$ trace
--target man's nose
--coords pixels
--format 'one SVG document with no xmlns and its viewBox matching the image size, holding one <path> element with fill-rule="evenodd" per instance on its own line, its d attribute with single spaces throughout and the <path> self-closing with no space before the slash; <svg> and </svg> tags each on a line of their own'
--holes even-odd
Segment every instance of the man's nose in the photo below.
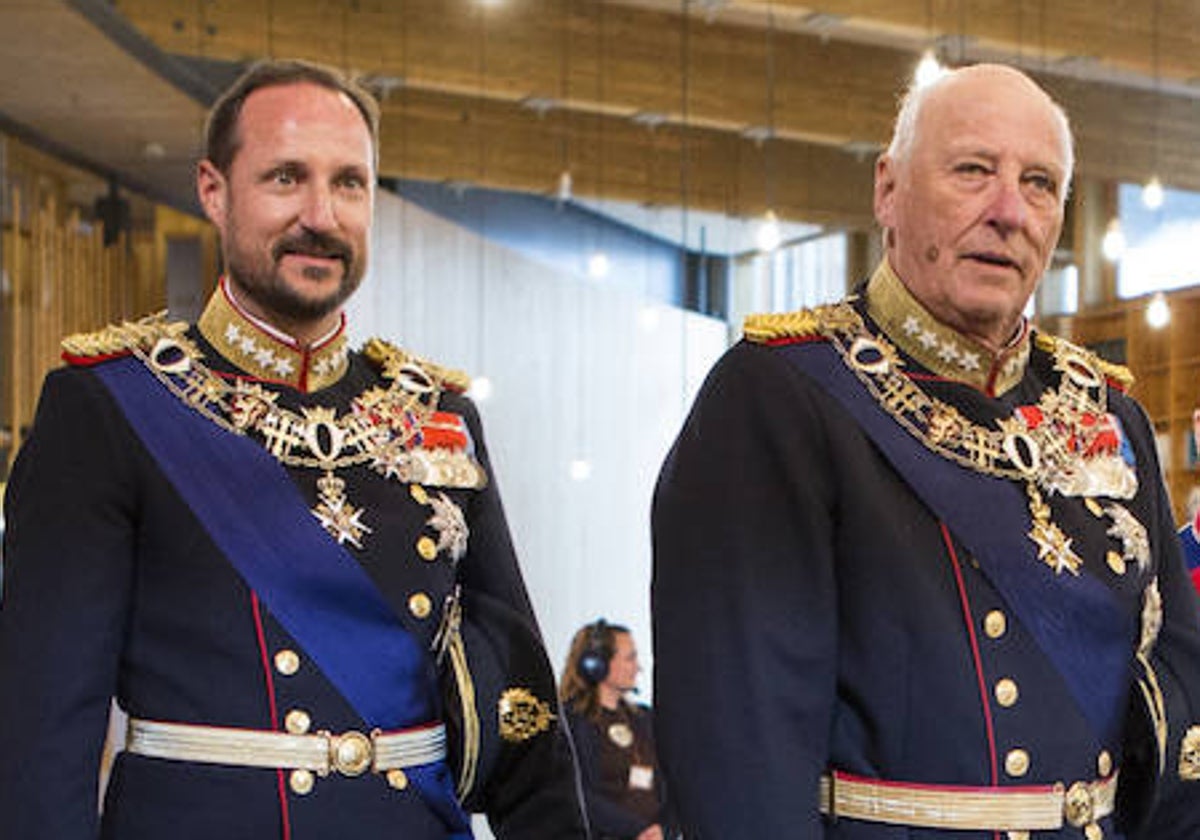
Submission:
<svg viewBox="0 0 1200 840">
<path fill-rule="evenodd" d="M 300 221 L 307 229 L 322 231 L 336 228 L 338 223 L 332 192 L 330 189 L 317 185 L 312 185 L 308 191 L 302 208 Z"/>
<path fill-rule="evenodd" d="M 989 223 L 1005 236 L 1025 225 L 1028 208 L 1019 180 L 1002 179 L 997 182 L 989 211 Z"/>
</svg>

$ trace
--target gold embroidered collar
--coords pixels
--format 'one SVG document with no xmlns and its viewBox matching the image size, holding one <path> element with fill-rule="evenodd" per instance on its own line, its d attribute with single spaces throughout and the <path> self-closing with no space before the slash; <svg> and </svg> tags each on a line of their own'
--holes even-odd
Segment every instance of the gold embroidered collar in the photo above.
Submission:
<svg viewBox="0 0 1200 840">
<path fill-rule="evenodd" d="M 1026 322 L 1015 340 L 998 354 L 938 321 L 918 302 L 895 274 L 885 258 L 878 267 L 868 284 L 866 296 L 867 312 L 899 349 L 938 376 L 970 384 L 989 394 L 1001 395 L 1016 385 L 1023 377 L 1030 355 L 1030 331 Z"/>
<path fill-rule="evenodd" d="M 245 312 L 232 295 L 227 278 L 223 277 L 197 324 L 202 335 L 226 358 L 255 378 L 285 384 L 303 392 L 316 392 L 337 382 L 344 374 L 348 366 L 347 345 L 343 318 L 337 329 L 308 348 L 301 347 L 292 338 Z"/>
</svg>

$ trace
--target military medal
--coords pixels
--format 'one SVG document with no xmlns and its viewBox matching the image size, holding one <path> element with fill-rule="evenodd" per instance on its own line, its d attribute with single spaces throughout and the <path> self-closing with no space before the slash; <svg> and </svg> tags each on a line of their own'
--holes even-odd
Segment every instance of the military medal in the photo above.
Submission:
<svg viewBox="0 0 1200 840">
<path fill-rule="evenodd" d="M 1078 575 L 1084 563 L 1061 528 L 1054 521 L 1042 492 L 1085 498 L 1094 514 L 1099 505 L 1091 496 L 1129 499 L 1138 491 L 1134 466 L 1123 457 L 1123 438 L 1118 420 L 1105 409 L 1105 380 L 1088 354 L 1068 344 L 1047 340 L 1061 378 L 1058 388 L 1045 390 L 1036 405 L 1019 406 L 1011 417 L 999 420 L 995 429 L 974 423 L 952 406 L 927 394 L 902 373 L 903 360 L 888 339 L 870 334 L 858 313 L 847 302 L 820 307 L 803 314 L 811 321 L 796 328 L 827 336 L 850 368 L 878 402 L 905 429 L 938 455 L 977 472 L 1025 483 L 1031 521 L 1027 537 L 1037 546 L 1038 558 L 1057 574 Z M 1123 543 L 1119 561 L 1108 560 L 1114 570 L 1134 561 L 1140 570 L 1149 567 L 1149 548 L 1144 526 L 1121 505 L 1111 504 L 1101 510 L 1115 522 L 1107 533 Z"/>
<path fill-rule="evenodd" d="M 372 532 L 365 509 L 353 505 L 346 495 L 346 483 L 334 471 L 366 463 L 386 477 L 407 480 L 413 474 L 440 479 L 448 486 L 479 487 L 486 483 L 482 470 L 467 451 L 424 451 L 424 428 L 434 415 L 441 390 L 437 380 L 400 351 L 375 346 L 374 352 L 383 354 L 383 374 L 392 381 L 389 387 L 366 390 L 353 400 L 349 412 L 341 415 L 329 407 L 305 407 L 298 413 L 277 405 L 278 394 L 248 380 L 225 381 L 202 364 L 199 349 L 180 332 L 146 324 L 147 341 L 134 343 L 133 351 L 162 383 L 196 410 L 228 431 L 256 437 L 276 460 L 289 467 L 320 469 L 317 481 L 318 502 L 310 511 L 336 542 L 362 549 L 364 537 Z M 466 552 L 467 528 L 461 511 L 445 495 L 429 500 L 435 511 L 430 523 L 439 533 L 438 550 L 447 550 L 454 561 Z"/>
<path fill-rule="evenodd" d="M 362 510 L 353 507 L 347 501 L 344 493 L 345 481 L 328 471 L 317 481 L 320 501 L 312 511 L 321 524 L 340 544 L 348 542 L 357 548 L 362 548 L 360 540 L 364 534 L 372 532 L 370 528 L 361 522 Z"/>
</svg>

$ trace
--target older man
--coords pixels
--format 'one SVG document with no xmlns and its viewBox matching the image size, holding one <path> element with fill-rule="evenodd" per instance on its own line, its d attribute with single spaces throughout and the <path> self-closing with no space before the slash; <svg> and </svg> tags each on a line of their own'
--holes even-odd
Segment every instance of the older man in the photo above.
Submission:
<svg viewBox="0 0 1200 840">
<path fill-rule="evenodd" d="M 655 684 L 661 759 L 688 840 L 752 837 L 825 838 L 1195 838 L 1200 828 L 1200 617 L 1177 550 L 1150 429 L 1139 407 L 1123 393 L 1128 374 L 1073 345 L 1033 330 L 1021 315 L 1055 250 L 1072 172 L 1072 140 L 1065 115 L 1033 81 L 1013 69 L 983 64 L 951 73 L 904 101 L 891 146 L 876 165 L 875 213 L 885 235 L 886 258 L 857 294 L 836 306 L 748 320 L 746 338 L 714 368 L 663 469 L 655 500 Z"/>
<path fill-rule="evenodd" d="M 582 838 L 583 829 L 572 763 L 557 723 L 552 677 L 514 556 L 474 408 L 463 395 L 464 378 L 377 340 L 358 353 L 347 350 L 342 307 L 364 274 L 375 193 L 378 111 L 370 95 L 328 67 L 288 61 L 256 64 L 217 102 L 210 117 L 197 191 L 205 211 L 220 232 L 226 274 L 196 325 L 149 319 L 64 341 L 69 366 L 48 376 L 32 433 L 17 461 L 7 496 L 6 564 L 0 624 L 0 834 L 12 840 L 112 840 L 316 838 L 447 840 L 471 836 L 464 806 L 486 811 L 500 838 Z M 97 769 L 111 697 L 130 715 L 127 747 L 117 758 L 98 822 Z"/>
</svg>

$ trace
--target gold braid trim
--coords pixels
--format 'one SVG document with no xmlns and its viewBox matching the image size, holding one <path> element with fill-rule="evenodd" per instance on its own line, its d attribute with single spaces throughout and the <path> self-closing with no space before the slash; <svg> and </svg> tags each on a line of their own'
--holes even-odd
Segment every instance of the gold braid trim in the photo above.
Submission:
<svg viewBox="0 0 1200 840">
<path fill-rule="evenodd" d="M 376 337 L 370 339 L 363 345 L 362 352 L 365 358 L 382 369 L 384 375 L 394 379 L 403 364 L 410 362 L 416 363 L 427 373 L 447 389 L 460 393 L 466 392 L 471 383 L 470 377 L 463 371 L 446 367 L 429 362 L 405 351 L 384 339 Z"/>
<path fill-rule="evenodd" d="M 755 343 L 766 343 L 777 339 L 829 336 L 834 332 L 846 328 L 853 319 L 847 313 L 847 305 L 856 298 L 848 298 L 840 303 L 820 306 L 784 313 L 766 313 L 749 315 L 744 321 L 743 332 L 746 339 Z"/>
<path fill-rule="evenodd" d="M 811 310 L 806 309 L 785 313 L 776 313 L 754 314 L 747 317 L 744 322 L 743 331 L 747 340 L 757 343 L 765 343 L 774 339 L 798 337 L 809 337 L 819 335 L 819 323 L 815 313 Z"/>
<path fill-rule="evenodd" d="M 1061 348 L 1069 348 L 1076 353 L 1087 357 L 1092 364 L 1099 370 L 1104 377 L 1114 382 L 1124 390 L 1128 390 L 1135 383 L 1135 378 L 1130 369 L 1124 365 L 1107 361 L 1088 349 L 1060 337 L 1038 331 L 1034 336 L 1038 348 L 1054 355 Z"/>
<path fill-rule="evenodd" d="M 460 799 L 465 799 L 474 789 L 480 753 L 481 737 L 481 729 L 476 704 L 476 694 L 466 655 L 465 647 L 460 633 L 456 629 L 450 638 L 449 645 L 449 654 L 461 705 L 463 733 L 463 746 L 462 765 L 457 783 L 457 793 Z"/>
<path fill-rule="evenodd" d="M 76 358 L 93 358 L 126 354 L 138 349 L 147 352 L 151 351 L 157 342 L 164 338 L 174 339 L 184 346 L 186 350 L 198 352 L 193 344 L 184 337 L 188 326 L 184 321 L 167 321 L 167 314 L 165 310 L 132 322 L 127 321 L 120 324 L 110 324 L 99 330 L 72 334 L 62 339 L 61 348 L 66 355 Z"/>
</svg>

